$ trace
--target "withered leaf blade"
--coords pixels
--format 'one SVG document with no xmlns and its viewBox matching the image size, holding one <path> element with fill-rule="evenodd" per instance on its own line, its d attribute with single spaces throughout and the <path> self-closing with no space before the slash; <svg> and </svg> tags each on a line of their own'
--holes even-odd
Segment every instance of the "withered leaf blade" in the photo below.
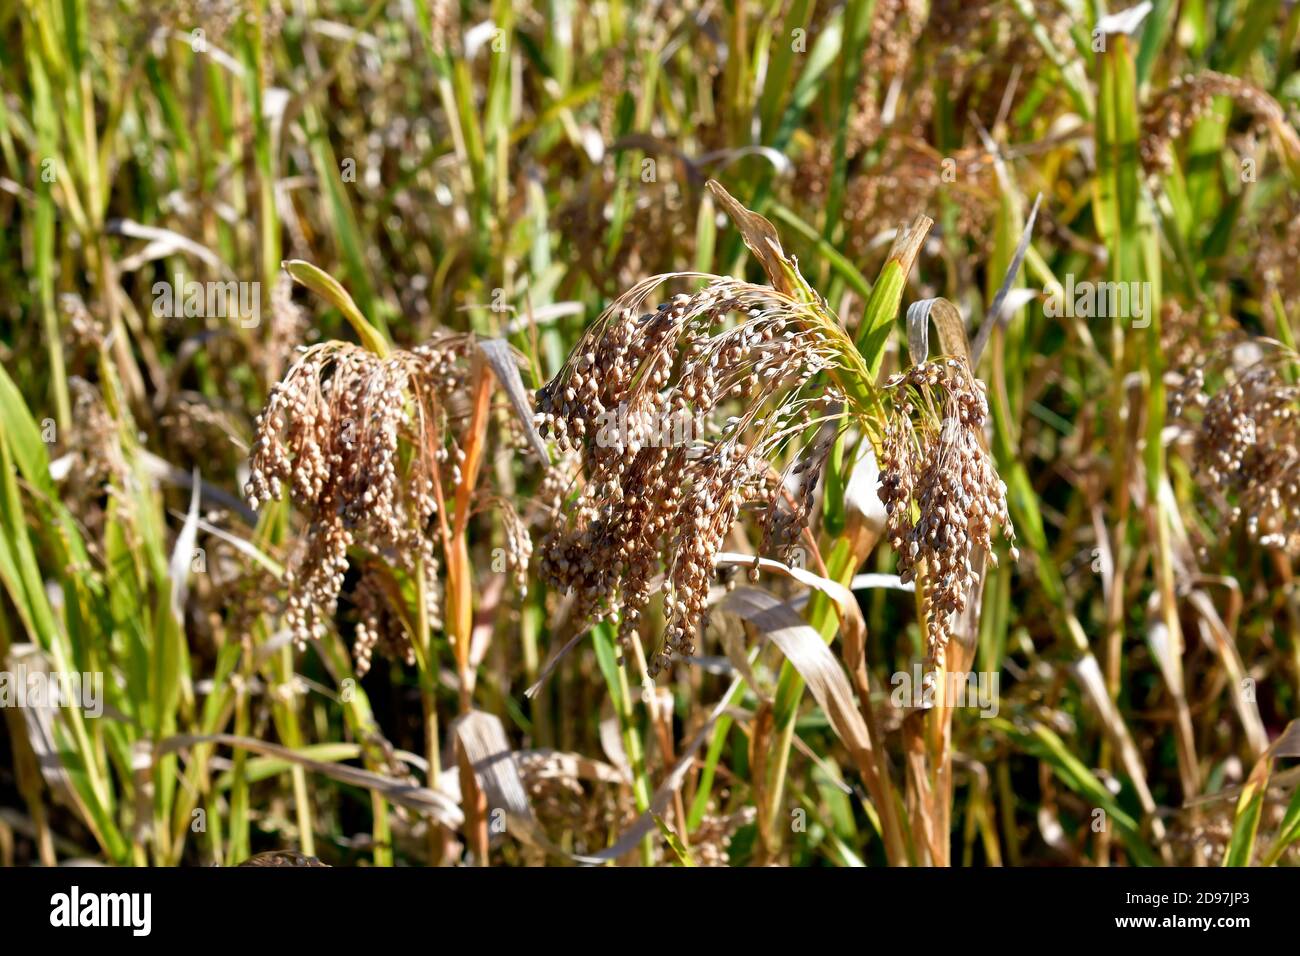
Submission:
<svg viewBox="0 0 1300 956">
<path fill-rule="evenodd" d="M 543 463 L 549 466 L 550 460 L 546 445 L 534 426 L 532 411 L 513 352 L 508 343 L 500 339 L 481 339 L 478 343 L 479 348 L 504 391 L 522 426 L 531 446 Z"/>
<path fill-rule="evenodd" d="M 772 223 L 764 217 L 748 209 L 737 200 L 716 180 L 709 180 L 707 184 L 709 189 L 740 232 L 746 245 L 760 261 L 773 287 L 787 295 L 796 295 L 796 288 L 792 275 L 795 271 L 792 263 L 785 255 L 776 230 Z"/>
<path fill-rule="evenodd" d="M 590 632 L 584 629 L 575 634 L 550 656 L 542 668 L 535 682 L 526 689 L 524 696 L 529 699 L 535 697 L 545 684 L 556 667 L 571 650 Z"/>
<path fill-rule="evenodd" d="M 805 622 L 792 608 L 774 596 L 757 588 L 741 587 L 730 593 L 720 605 L 721 609 L 737 614 L 761 630 L 783 653 L 803 679 L 839 737 L 852 752 L 862 755 L 871 753 L 871 742 L 867 726 L 856 705 L 848 679 L 818 631 Z"/>
<path fill-rule="evenodd" d="M 861 640 L 865 634 L 865 623 L 853 592 L 838 582 L 802 568 L 790 566 L 771 559 L 754 557 L 732 552 L 721 552 L 715 560 L 719 566 L 733 565 L 752 567 L 756 564 L 759 570 L 778 574 L 796 581 L 821 592 L 835 604 L 840 614 L 845 639 L 850 641 Z"/>
<path fill-rule="evenodd" d="M 452 734 L 459 740 L 491 805 L 504 810 L 510 817 L 531 821 L 533 817 L 531 806 L 511 754 L 511 749 L 499 718 L 481 711 L 472 710 L 456 719 L 451 728 Z"/>
<path fill-rule="evenodd" d="M 154 750 L 156 756 L 203 744 L 219 744 L 262 755 L 281 759 L 338 782 L 374 791 L 390 801 L 427 815 L 449 828 L 459 827 L 464 819 L 459 806 L 444 793 L 364 769 L 316 760 L 292 749 L 246 736 L 228 734 L 182 735 L 169 737 L 159 742 Z"/>
<path fill-rule="evenodd" d="M 618 716 L 615 712 L 612 701 L 607 695 L 602 702 L 598 724 L 598 737 L 602 750 L 611 764 L 615 767 L 622 776 L 623 782 L 632 783 L 634 776 L 633 771 L 624 746 Z"/>
<path fill-rule="evenodd" d="M 1218 653 L 1223 666 L 1234 686 L 1244 687 L 1249 674 L 1236 644 L 1206 591 L 1200 588 L 1192 590 L 1188 597 L 1188 603 L 1199 615 L 1203 635 L 1206 641 Z M 1258 703 L 1253 696 L 1245 693 L 1235 693 L 1230 696 L 1254 756 L 1258 758 L 1268 748 L 1268 736 L 1260 714 Z"/>
<path fill-rule="evenodd" d="M 73 807 L 80 819 L 98 839 L 102 840 L 102 833 L 74 784 L 57 737 L 55 722 L 59 718 L 58 710 L 47 697 L 38 702 L 18 708 L 25 720 L 28 740 L 43 780 L 53 796 Z M 46 654 L 33 643 L 11 644 L 8 655 L 1 662 L 10 674 L 49 673 L 51 666 Z"/>
<path fill-rule="evenodd" d="M 1103 727 L 1119 754 L 1124 771 L 1128 774 L 1143 810 L 1150 815 L 1155 811 L 1155 803 L 1147 782 L 1141 756 L 1125 722 L 1106 689 L 1104 678 L 1097 658 L 1089 651 L 1084 651 L 1070 667 L 1073 676 L 1101 719 Z M 1163 842 L 1165 833 L 1163 824 L 1158 818 L 1151 821 L 1152 835 Z"/>
<path fill-rule="evenodd" d="M 1012 259 L 1005 274 L 1001 285 L 982 324 L 970 351 L 969 357 L 972 368 L 976 367 L 995 325 L 1004 324 L 1011 313 L 1004 307 L 1028 249 L 1042 197 L 1041 193 L 1037 195 Z"/>
<path fill-rule="evenodd" d="M 514 754 L 499 718 L 482 711 L 472 710 L 455 719 L 450 729 L 452 735 L 460 744 L 488 801 L 489 811 L 502 810 L 506 815 L 508 831 L 534 847 L 556 855 L 569 856 L 564 851 L 552 844 L 545 834 L 534 815 L 531 803 L 520 777 Z"/>
<path fill-rule="evenodd" d="M 234 271 L 210 248 L 170 229 L 144 225 L 129 218 L 115 218 L 107 221 L 104 228 L 106 233 L 150 241 L 152 248 L 147 255 L 131 257 L 127 264 L 137 268 L 147 262 L 172 255 L 176 252 L 184 252 L 195 257 L 205 264 L 227 276 L 234 276 Z M 125 270 L 120 262 L 119 267 Z"/>
<path fill-rule="evenodd" d="M 964 322 L 956 305 L 946 298 L 938 297 L 919 300 L 908 307 L 906 318 L 909 353 L 913 365 L 924 363 L 929 357 L 929 324 L 932 319 L 938 333 L 941 352 L 946 355 L 969 359 L 968 345 Z"/>
<path fill-rule="evenodd" d="M 880 478 L 879 466 L 874 449 L 869 440 L 860 442 L 856 460 L 843 493 L 846 515 L 858 522 L 873 543 L 883 534 L 887 523 L 887 512 L 879 496 Z"/>
<path fill-rule="evenodd" d="M 189 574 L 193 560 L 197 531 L 201 483 L 197 467 L 194 471 L 190 505 L 181 530 L 177 536 L 169 565 L 170 589 L 170 611 L 178 627 L 184 627 L 184 611 L 189 589 Z"/>
</svg>

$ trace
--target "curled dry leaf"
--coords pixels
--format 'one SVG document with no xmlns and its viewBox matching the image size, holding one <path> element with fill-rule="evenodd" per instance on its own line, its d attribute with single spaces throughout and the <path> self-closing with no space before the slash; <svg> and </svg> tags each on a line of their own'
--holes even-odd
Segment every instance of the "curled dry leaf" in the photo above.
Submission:
<svg viewBox="0 0 1300 956">
<path fill-rule="evenodd" d="M 764 591 L 750 587 L 741 587 L 728 594 L 719 607 L 747 620 L 778 646 L 803 679 L 819 705 L 826 714 L 838 736 L 856 757 L 869 758 L 873 745 L 866 724 L 856 706 L 848 679 L 821 636 L 784 602 Z"/>
</svg>

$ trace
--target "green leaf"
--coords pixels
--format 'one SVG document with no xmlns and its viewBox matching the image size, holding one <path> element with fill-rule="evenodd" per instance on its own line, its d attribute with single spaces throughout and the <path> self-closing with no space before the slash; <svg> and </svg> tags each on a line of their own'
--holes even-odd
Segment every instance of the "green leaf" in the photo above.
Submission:
<svg viewBox="0 0 1300 956">
<path fill-rule="evenodd" d="M 303 260 L 287 260 L 281 264 L 293 279 L 324 298 L 338 308 L 357 333 L 364 347 L 385 358 L 390 352 L 390 346 L 383 336 L 363 315 L 353 299 L 336 279 L 314 265 Z"/>
</svg>

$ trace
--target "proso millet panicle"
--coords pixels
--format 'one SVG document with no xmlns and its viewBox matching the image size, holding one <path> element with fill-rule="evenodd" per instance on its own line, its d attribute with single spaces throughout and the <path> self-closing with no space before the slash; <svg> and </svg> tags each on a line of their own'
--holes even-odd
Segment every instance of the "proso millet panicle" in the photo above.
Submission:
<svg viewBox="0 0 1300 956">
<path fill-rule="evenodd" d="M 274 387 L 259 419 L 246 493 L 254 507 L 277 498 L 287 487 L 295 504 L 309 513 L 309 526 L 288 566 L 286 624 L 299 646 L 321 635 L 335 611 L 352 547 L 363 549 L 410 573 L 420 557 L 427 580 L 427 594 L 435 595 L 437 562 L 430 524 L 436 514 L 435 477 L 453 487 L 463 455 L 448 424 L 452 409 L 466 389 L 472 338 L 445 334 L 413 350 L 397 350 L 382 358 L 357 346 L 335 341 L 306 349 L 281 382 Z M 405 440 L 413 452 L 403 464 L 398 441 Z"/>
<path fill-rule="evenodd" d="M 1251 116 L 1258 132 L 1269 132 L 1274 136 L 1283 152 L 1300 157 L 1300 140 L 1280 104 L 1265 91 L 1238 77 L 1212 71 L 1176 77 L 1152 99 L 1145 111 L 1139 153 L 1146 172 L 1154 174 L 1167 173 L 1171 167 L 1170 145 L 1188 133 L 1197 121 L 1208 113 L 1218 97 L 1230 97 L 1236 107 Z"/>
<path fill-rule="evenodd" d="M 1187 371 L 1180 389 L 1173 395 L 1173 412 L 1191 432 L 1193 472 L 1202 491 L 1224 506 L 1229 524 L 1244 520 L 1247 533 L 1261 544 L 1300 555 L 1300 387 L 1288 381 L 1284 373 L 1300 368 L 1298 356 L 1280 343 L 1256 338 L 1215 354 Z M 1222 382 L 1213 388 L 1206 383 L 1211 377 Z"/>
<path fill-rule="evenodd" d="M 989 412 L 982 385 L 971 373 L 964 359 L 950 358 L 924 362 L 890 379 L 886 388 L 896 392 L 894 413 L 882 447 L 880 497 L 888 514 L 887 533 L 898 556 L 900 578 L 910 582 L 923 565 L 926 579 L 924 607 L 929 653 L 936 663 L 942 662 L 950 635 L 952 616 L 964 611 L 980 577 L 972 562 L 977 547 L 997 566 L 991 538 L 995 523 L 1009 542 L 1016 538 L 1007 510 L 1005 484 L 1001 481 L 983 439 L 982 428 Z M 1014 561 L 1019 555 L 1014 545 L 1009 549 Z"/>
<path fill-rule="evenodd" d="M 538 393 L 538 425 L 564 448 L 579 452 L 582 483 L 574 506 L 541 546 L 541 571 L 553 585 L 576 592 L 578 616 L 598 619 L 620 610 L 619 641 L 624 645 L 639 623 L 661 568 L 665 574 L 665 642 L 649 664 L 653 675 L 679 656 L 690 656 L 707 621 L 706 603 L 715 557 L 746 503 L 770 509 L 774 493 L 769 461 L 782 446 L 818 425 L 812 413 L 837 408 L 838 395 L 812 380 L 837 360 L 799 303 L 770 289 L 729 278 L 691 276 L 710 280 L 694 295 L 678 295 L 652 312 L 642 312 L 642 303 L 656 287 L 675 276 L 647 279 L 616 302 L 588 332 L 557 377 Z"/>
</svg>

